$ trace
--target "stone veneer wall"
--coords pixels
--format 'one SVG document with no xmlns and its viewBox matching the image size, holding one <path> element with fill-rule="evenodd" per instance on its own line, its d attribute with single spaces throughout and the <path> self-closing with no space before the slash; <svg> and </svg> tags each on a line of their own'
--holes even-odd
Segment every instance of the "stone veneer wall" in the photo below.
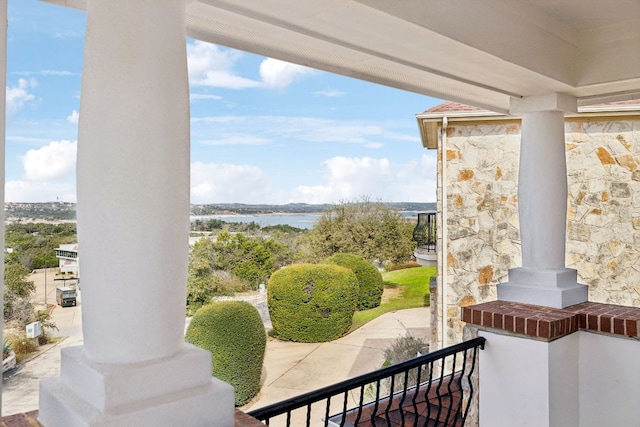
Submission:
<svg viewBox="0 0 640 427">
<path fill-rule="evenodd" d="M 439 173 L 441 177 L 443 155 L 447 166 L 447 215 L 448 237 L 446 252 L 442 252 L 442 235 L 438 242 L 438 271 L 442 273 L 445 261 L 447 270 L 447 346 L 462 340 L 463 323 L 460 317 L 460 307 L 496 300 L 496 284 L 508 281 L 508 269 L 521 266 L 517 196 L 520 131 L 520 122 L 515 120 L 487 121 L 482 122 L 450 123 L 447 130 L 446 152 L 442 152 L 442 140 L 439 141 Z M 579 281 L 589 285 L 589 301 L 640 307 L 640 251 L 635 249 L 640 246 L 640 116 L 623 118 L 568 118 L 565 126 L 568 178 L 567 267 L 578 269 Z M 438 198 L 438 212 L 442 212 L 442 187 L 439 179 Z M 442 293 L 442 274 L 438 275 L 438 291 Z M 437 316 L 442 323 L 442 312 Z"/>
</svg>

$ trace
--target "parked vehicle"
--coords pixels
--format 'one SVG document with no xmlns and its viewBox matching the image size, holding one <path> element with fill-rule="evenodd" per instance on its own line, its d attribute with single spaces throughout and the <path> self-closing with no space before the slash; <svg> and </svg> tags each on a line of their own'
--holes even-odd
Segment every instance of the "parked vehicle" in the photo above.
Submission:
<svg viewBox="0 0 640 427">
<path fill-rule="evenodd" d="M 56 287 L 56 298 L 57 304 L 63 307 L 70 306 L 76 306 L 76 289 L 71 287 Z"/>
</svg>

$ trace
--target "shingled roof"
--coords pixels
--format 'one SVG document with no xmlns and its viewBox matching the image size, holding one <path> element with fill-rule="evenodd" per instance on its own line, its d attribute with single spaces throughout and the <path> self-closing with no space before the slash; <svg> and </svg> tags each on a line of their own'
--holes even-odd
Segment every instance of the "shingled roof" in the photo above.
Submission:
<svg viewBox="0 0 640 427">
<path fill-rule="evenodd" d="M 479 111 L 488 111 L 476 107 L 456 102 L 451 101 L 447 101 L 447 102 L 440 104 L 429 109 L 424 112 L 424 114 L 433 113 L 458 112 Z"/>
<path fill-rule="evenodd" d="M 444 113 L 478 112 L 483 112 L 487 110 L 453 101 L 448 101 L 435 106 L 423 112 L 423 114 Z M 640 110 L 640 99 L 634 99 L 630 100 L 624 100 L 595 105 L 592 107 L 617 106 L 637 106 Z"/>
</svg>

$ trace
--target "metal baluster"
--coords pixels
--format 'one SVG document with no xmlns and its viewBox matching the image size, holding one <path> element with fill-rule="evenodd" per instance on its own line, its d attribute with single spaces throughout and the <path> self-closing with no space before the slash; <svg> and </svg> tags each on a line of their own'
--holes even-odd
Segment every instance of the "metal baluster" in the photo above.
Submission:
<svg viewBox="0 0 640 427">
<path fill-rule="evenodd" d="M 377 412 L 379 404 L 380 390 L 380 380 L 379 378 L 376 382 L 376 395 L 375 399 L 374 408 L 370 419 L 371 423 L 371 425 L 375 427 L 375 419 L 377 416 Z"/>
<path fill-rule="evenodd" d="M 422 369 L 421 369 L 423 365 L 420 365 L 418 368 L 416 380 L 416 388 L 414 392 L 412 400 L 412 404 L 416 418 L 414 424 L 415 425 L 417 425 L 417 423 L 419 416 L 419 411 L 417 405 L 417 399 L 419 395 L 422 384 L 421 383 Z"/>
<path fill-rule="evenodd" d="M 365 385 L 360 386 L 360 396 L 358 409 L 358 413 L 354 422 L 354 426 L 358 426 L 362 413 L 364 398 Z"/>
<path fill-rule="evenodd" d="M 451 386 L 455 376 L 454 374 L 456 363 L 456 359 L 457 353 L 453 354 L 452 371 L 449 377 L 449 381 L 447 383 L 447 390 L 449 397 L 449 406 L 445 420 L 445 426 L 448 426 L 449 421 L 453 408 L 453 397 L 452 393 L 453 393 Z"/>
<path fill-rule="evenodd" d="M 429 398 L 429 394 L 431 390 L 433 381 L 433 367 L 434 363 L 432 360 L 429 364 L 429 378 L 427 382 L 427 388 L 425 392 L 425 401 L 427 413 L 426 414 L 425 427 L 429 426 L 428 425 L 429 420 L 431 417 L 431 406 Z"/>
</svg>

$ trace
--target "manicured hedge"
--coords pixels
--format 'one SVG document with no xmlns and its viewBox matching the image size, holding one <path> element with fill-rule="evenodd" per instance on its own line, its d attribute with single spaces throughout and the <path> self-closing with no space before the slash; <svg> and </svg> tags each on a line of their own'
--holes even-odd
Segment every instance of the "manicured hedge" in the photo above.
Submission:
<svg viewBox="0 0 640 427">
<path fill-rule="evenodd" d="M 267 287 L 268 306 L 274 331 L 278 338 L 299 342 L 324 342 L 333 340 L 344 334 L 350 327 L 357 302 L 358 282 L 354 273 L 347 268 L 329 264 L 297 264 L 281 269 L 272 274 Z"/>
<path fill-rule="evenodd" d="M 266 334 L 262 320 L 256 308 L 244 301 L 226 301 L 211 303 L 199 309 L 193 317 L 186 332 L 185 341 L 212 352 L 212 375 L 232 385 L 235 390 L 235 406 L 240 406 L 246 403 L 258 393 L 266 346 Z"/>
<path fill-rule="evenodd" d="M 365 259 L 357 255 L 348 253 L 336 253 L 325 260 L 324 262 L 334 264 L 348 268 L 355 273 L 359 283 L 357 310 L 364 310 L 376 307 L 380 305 L 384 287 L 382 276 L 378 269 L 372 264 Z"/>
</svg>

